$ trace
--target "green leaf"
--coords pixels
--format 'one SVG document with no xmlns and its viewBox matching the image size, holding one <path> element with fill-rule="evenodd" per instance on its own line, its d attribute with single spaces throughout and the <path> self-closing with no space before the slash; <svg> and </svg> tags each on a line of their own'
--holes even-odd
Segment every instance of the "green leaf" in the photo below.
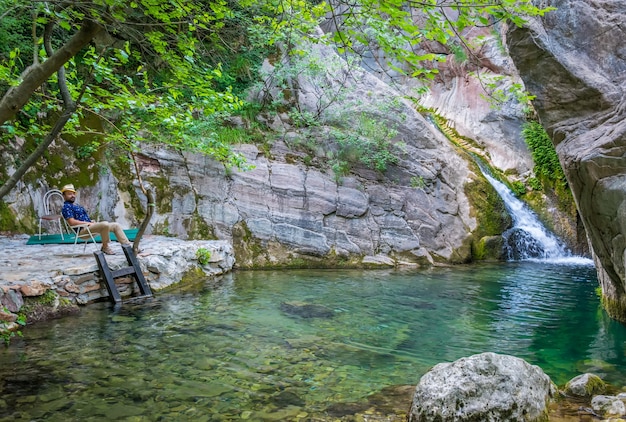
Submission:
<svg viewBox="0 0 626 422">
<path fill-rule="evenodd" d="M 69 31 L 71 28 L 71 26 L 69 22 L 65 21 L 61 21 L 57 23 L 62 28 Z"/>
</svg>

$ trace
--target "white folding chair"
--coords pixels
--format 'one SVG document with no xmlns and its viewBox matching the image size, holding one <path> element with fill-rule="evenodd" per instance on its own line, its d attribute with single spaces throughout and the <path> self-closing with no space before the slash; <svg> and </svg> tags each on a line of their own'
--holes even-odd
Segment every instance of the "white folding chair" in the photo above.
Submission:
<svg viewBox="0 0 626 422">
<path fill-rule="evenodd" d="M 39 230 L 38 234 L 39 240 L 41 240 L 42 232 L 42 223 L 45 221 L 52 222 L 57 221 L 59 232 L 63 241 L 64 239 L 64 235 L 61 220 L 63 219 L 60 212 L 64 199 L 62 194 L 57 188 L 46 192 L 43 198 L 44 214 L 39 217 Z"/>
<path fill-rule="evenodd" d="M 76 246 L 79 239 L 84 240 L 84 244 L 83 253 L 85 253 L 87 245 L 91 241 L 97 248 L 97 243 L 94 237 L 92 232 L 91 232 L 87 223 L 81 224 L 71 226 L 71 229 L 75 232 L 75 236 L 74 245 Z"/>
</svg>

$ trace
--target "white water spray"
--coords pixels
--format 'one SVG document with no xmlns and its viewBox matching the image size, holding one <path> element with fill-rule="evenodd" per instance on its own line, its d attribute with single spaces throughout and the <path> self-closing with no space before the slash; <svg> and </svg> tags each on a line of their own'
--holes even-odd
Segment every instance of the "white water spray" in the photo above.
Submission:
<svg viewBox="0 0 626 422">
<path fill-rule="evenodd" d="M 556 258 L 570 255 L 563 244 L 543 226 L 534 213 L 521 201 L 514 196 L 507 186 L 485 173 L 485 176 L 499 194 L 503 200 L 507 209 L 513 220 L 513 227 L 503 234 L 507 244 L 514 242 L 516 244 L 508 248 L 508 259 L 549 258 Z"/>
<path fill-rule="evenodd" d="M 541 223 L 533 211 L 522 201 L 517 198 L 507 186 L 495 179 L 479 165 L 484 175 L 503 200 L 507 209 L 513 220 L 513 227 L 504 232 L 503 237 L 505 241 L 508 260 L 535 260 L 548 261 L 556 263 L 567 263 L 589 265 L 593 265 L 593 261 L 587 258 L 572 255 L 565 245 Z"/>
</svg>

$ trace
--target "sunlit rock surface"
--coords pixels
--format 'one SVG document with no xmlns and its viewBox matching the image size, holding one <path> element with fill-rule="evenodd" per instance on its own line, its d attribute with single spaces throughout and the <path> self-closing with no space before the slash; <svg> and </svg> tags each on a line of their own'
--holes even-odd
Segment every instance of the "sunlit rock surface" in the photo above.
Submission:
<svg viewBox="0 0 626 422">
<path fill-rule="evenodd" d="M 585 373 L 574 378 L 566 384 L 565 389 L 566 394 L 570 396 L 583 397 L 587 397 L 596 394 L 604 393 L 606 389 L 606 385 L 599 376 L 589 373 Z"/>
<path fill-rule="evenodd" d="M 460 359 L 451 363 L 442 363 L 435 366 L 421 378 L 414 394 L 408 422 L 448 421 L 452 422 L 475 421 L 525 421 L 530 422 L 547 420 L 548 406 L 556 390 L 549 378 L 539 367 L 529 364 L 520 358 L 492 353 L 484 353 Z"/>
<path fill-rule="evenodd" d="M 108 300 L 108 293 L 99 272 L 93 252 L 101 247 L 90 243 L 85 249 L 83 245 L 63 244 L 26 245 L 29 235 L 9 237 L 0 235 L 0 309 L 4 308 L 11 313 L 18 313 L 29 298 L 35 299 L 51 295 L 46 301 L 56 307 L 52 302 L 64 297 L 66 303 L 78 304 L 82 305 L 100 300 Z M 137 258 L 143 274 L 152 289 L 159 290 L 179 282 L 189 275 L 201 276 L 205 278 L 218 276 L 231 271 L 235 260 L 231 243 L 222 241 L 188 241 L 160 236 L 145 236 L 141 242 Z M 115 279 L 121 298 L 125 299 L 139 292 L 133 277 L 122 277 Z M 108 265 L 112 271 L 129 266 L 117 242 L 113 242 L 112 248 L 117 254 L 105 256 Z M 199 262 L 197 252 L 200 248 L 206 251 L 206 261 Z"/>
<path fill-rule="evenodd" d="M 248 144 L 237 148 L 254 168 L 249 171 L 225 171 L 223 166 L 198 155 L 144 149 L 143 153 L 157 164 L 142 176 L 156 186 L 163 177 L 168 181 L 173 213 L 156 213 L 152 224 L 184 237 L 195 237 L 198 227 L 191 224 L 197 214 L 215 237 L 233 240 L 238 267 L 257 267 L 301 264 L 322 266 L 347 264 L 372 265 L 387 256 L 393 264 L 431 265 L 438 262 L 465 262 L 471 259 L 470 237 L 477 224 L 464 189 L 466 183 L 477 177 L 465 159 L 457 154 L 448 140 L 396 91 L 364 70 L 340 68 L 331 74 L 324 73 L 316 79 L 303 77 L 298 79 L 300 106 L 305 112 L 316 113 L 320 98 L 315 98 L 316 86 L 340 84 L 346 88 L 346 99 L 330 102 L 323 112 L 321 126 L 308 135 L 293 128 L 271 143 L 269 152 Z M 338 177 L 328 164 L 332 149 L 324 122 L 356 120 L 365 113 L 383 127 L 393 127 L 396 134 L 390 142 L 403 148 L 398 162 L 382 174 L 358 165 L 350 175 Z M 320 148 L 312 153 L 299 148 L 307 136 L 315 137 Z M 333 51 L 311 50 L 323 59 L 333 60 Z"/>
<path fill-rule="evenodd" d="M 406 99 L 407 92 L 413 96 L 411 81 L 405 80 L 393 87 L 376 74 L 357 67 L 349 68 L 332 49 L 311 45 L 305 56 L 327 66 L 322 72 L 305 72 L 292 76 L 288 95 L 268 76 L 263 92 L 256 93 L 269 102 L 278 102 L 284 110 L 296 109 L 305 114 L 319 116 L 319 124 L 301 127 L 285 112 L 259 117 L 273 129 L 264 145 L 237 145 L 238 149 L 254 167 L 250 172 L 227 169 L 205 156 L 143 147 L 137 157 L 142 179 L 154 186 L 157 207 L 148 232 L 189 239 L 218 239 L 232 242 L 239 268 L 325 266 L 362 266 L 431 265 L 439 263 L 463 263 L 471 260 L 481 237 L 499 235 L 505 228 L 488 227 L 480 218 L 489 219 L 488 186 L 467 154 L 462 152 L 428 119 L 417 110 L 419 105 Z M 505 74 L 505 89 L 516 80 L 510 61 L 494 35 L 487 34 L 487 41 L 476 50 L 479 63 L 457 64 L 451 56 L 427 94 L 420 97 L 420 105 L 436 111 L 462 136 L 475 140 L 496 167 L 518 178 L 528 174 L 533 163 L 519 134 L 524 118 L 520 105 L 510 101 L 493 110 L 471 71 L 497 78 Z M 79 186 L 78 201 L 100 219 L 120 222 L 125 227 L 137 226 L 141 220 L 140 203 L 145 207 L 145 196 L 132 181 L 132 172 L 124 177 L 95 167 L 88 186 Z M 332 161 L 338 149 L 329 133 L 339 127 L 350 128 L 360 125 L 360 118 L 375 124 L 370 129 L 397 148 L 398 162 L 383 171 L 372 170 L 373 166 L 355 165 L 347 176 L 334 171 Z M 50 183 L 46 174 L 32 184 L 20 183 L 5 200 L 10 210 L 32 226 L 42 209 L 41 198 Z M 262 69 L 269 73 L 274 68 L 268 59 Z M 232 125 L 245 124 L 242 120 L 233 119 Z M 66 167 L 74 168 L 71 156 Z"/>
</svg>

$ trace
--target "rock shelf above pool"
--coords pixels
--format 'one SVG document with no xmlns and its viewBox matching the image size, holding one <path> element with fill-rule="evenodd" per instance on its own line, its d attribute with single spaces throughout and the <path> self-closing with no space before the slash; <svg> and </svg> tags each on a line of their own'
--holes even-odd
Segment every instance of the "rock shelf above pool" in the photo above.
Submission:
<svg viewBox="0 0 626 422">
<path fill-rule="evenodd" d="M 59 298 L 65 298 L 64 304 L 82 305 L 107 298 L 108 293 L 99 274 L 98 268 L 93 252 L 100 249 L 100 245 L 88 244 L 86 248 L 82 245 L 61 244 L 57 245 L 27 245 L 28 236 L 0 236 L 0 310 L 5 310 L 0 316 L 0 325 L 3 321 L 9 325 L 14 323 L 12 315 L 21 311 L 26 301 L 47 298 L 43 301 L 59 302 Z M 160 236 L 144 236 L 137 257 L 143 273 L 152 290 L 159 290 L 179 282 L 189 275 L 212 277 L 229 272 L 233 267 L 235 260 L 231 243 L 222 241 L 185 240 Z M 117 255 L 106 255 L 107 263 L 112 270 L 128 266 L 126 259 L 118 243 L 113 243 L 112 248 Z M 135 289 L 133 277 L 127 277 L 116 280 L 121 297 L 130 297 Z"/>
</svg>

